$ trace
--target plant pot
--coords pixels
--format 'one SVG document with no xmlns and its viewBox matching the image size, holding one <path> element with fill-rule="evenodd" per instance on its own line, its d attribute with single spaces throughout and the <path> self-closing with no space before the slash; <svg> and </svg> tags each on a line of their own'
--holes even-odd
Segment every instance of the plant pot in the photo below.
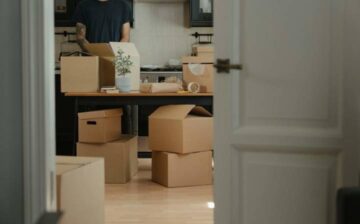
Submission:
<svg viewBox="0 0 360 224">
<path fill-rule="evenodd" d="M 121 92 L 130 92 L 131 90 L 131 76 L 129 75 L 117 75 L 116 78 L 115 83 L 116 81 L 116 86 L 119 90 Z"/>
</svg>

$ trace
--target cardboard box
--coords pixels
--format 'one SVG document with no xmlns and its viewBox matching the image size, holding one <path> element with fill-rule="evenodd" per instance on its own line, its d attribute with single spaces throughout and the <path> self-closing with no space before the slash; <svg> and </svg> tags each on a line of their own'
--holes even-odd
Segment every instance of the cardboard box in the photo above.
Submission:
<svg viewBox="0 0 360 224">
<path fill-rule="evenodd" d="M 140 57 L 138 51 L 133 43 L 112 42 L 110 43 L 98 43 L 86 44 L 85 47 L 88 52 L 94 55 L 100 56 L 99 62 L 100 64 L 100 87 L 107 86 L 115 86 L 115 68 L 113 62 L 115 56 L 118 50 L 118 49 L 122 49 L 127 55 L 130 55 L 133 62 L 133 65 L 131 70 L 132 84 L 132 91 L 139 91 L 140 87 Z"/>
<path fill-rule="evenodd" d="M 192 51 L 193 55 L 200 56 L 207 56 L 214 57 L 214 49 L 213 45 L 194 45 L 192 49 Z"/>
<path fill-rule="evenodd" d="M 112 141 L 118 139 L 121 135 L 122 131 L 121 126 L 121 118 L 123 113 L 122 109 L 111 109 L 107 110 L 103 110 L 86 112 L 78 113 L 79 140 L 79 142 L 88 143 L 104 143 Z"/>
<path fill-rule="evenodd" d="M 204 93 L 207 92 L 213 92 L 213 88 L 214 70 L 213 64 L 214 58 L 211 56 L 199 56 L 195 57 L 185 57 L 182 59 L 183 65 L 183 77 L 186 87 L 190 82 L 195 82 L 200 84 L 200 92 Z"/>
<path fill-rule="evenodd" d="M 104 196 L 105 192 L 104 185 L 104 162 L 102 158 L 91 158 L 69 157 L 60 157 L 56 157 L 56 171 L 57 179 L 56 177 L 57 193 L 57 209 L 63 213 L 63 214 L 58 224 L 104 224 Z"/>
<path fill-rule="evenodd" d="M 183 154 L 204 151 L 208 151 L 213 149 L 213 117 L 207 110 L 202 107 L 197 107 L 194 105 L 171 105 L 158 108 L 155 112 L 150 115 L 149 120 L 149 148 L 153 151 L 163 151 Z"/>
<path fill-rule="evenodd" d="M 95 56 L 62 56 L 61 59 L 61 92 L 97 92 L 99 89 L 99 57 Z"/>
<path fill-rule="evenodd" d="M 208 185 L 212 184 L 212 151 L 208 151 L 204 152 L 194 153 L 182 155 L 174 153 L 162 152 L 152 152 L 152 180 L 155 182 L 168 187 L 184 187 L 191 186 Z"/>
<path fill-rule="evenodd" d="M 108 184 L 123 184 L 128 182 L 137 173 L 138 169 L 138 163 L 137 159 L 138 147 L 137 136 L 123 135 L 118 140 L 104 144 L 93 144 L 77 143 L 77 156 L 100 157 L 104 158 L 105 162 L 105 182 Z"/>
</svg>

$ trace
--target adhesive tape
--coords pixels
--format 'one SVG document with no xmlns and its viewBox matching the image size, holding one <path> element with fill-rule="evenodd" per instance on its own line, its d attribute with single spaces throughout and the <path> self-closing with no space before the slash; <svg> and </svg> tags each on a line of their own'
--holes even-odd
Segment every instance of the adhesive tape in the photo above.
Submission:
<svg viewBox="0 0 360 224">
<path fill-rule="evenodd" d="M 187 87 L 187 90 L 192 93 L 199 93 L 200 91 L 200 84 L 195 82 L 190 82 Z"/>
</svg>

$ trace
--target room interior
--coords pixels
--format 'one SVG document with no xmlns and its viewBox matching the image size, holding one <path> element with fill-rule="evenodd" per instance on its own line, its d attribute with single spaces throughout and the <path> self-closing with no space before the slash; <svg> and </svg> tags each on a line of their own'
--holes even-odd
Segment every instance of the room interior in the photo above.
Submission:
<svg viewBox="0 0 360 224">
<path fill-rule="evenodd" d="M 14 0 L 0 6 L 0 26 L 7 35 L 0 35 L 0 43 L 4 54 L 0 63 L 0 101 L 4 105 L 0 111 L 0 184 L 0 223 L 20 224 L 47 223 L 106 223 L 110 224 L 129 223 L 267 223 L 272 224 L 283 223 L 359 224 L 359 115 L 358 93 L 360 65 L 360 5 L 357 0 L 311 1 L 238 1 L 234 0 L 214 1 L 215 21 L 209 20 L 209 0 L 203 1 L 202 15 L 191 15 L 194 0 L 135 0 L 131 2 L 133 17 L 131 32 L 131 44 L 87 45 L 88 53 L 81 52 L 75 40 L 77 30 L 69 20 L 68 6 L 73 9 L 78 1 L 62 0 L 51 1 L 37 0 L 33 2 Z M 117 83 L 116 65 L 137 78 Z M 213 81 L 199 79 L 198 73 L 213 74 Z M 128 55 L 132 59 L 129 67 L 123 65 Z"/>
<path fill-rule="evenodd" d="M 104 157 L 105 169 L 105 199 L 103 203 L 104 213 L 93 211 L 88 208 L 93 217 L 86 214 L 86 218 L 79 216 L 78 208 L 69 206 L 73 199 L 68 198 L 66 191 L 60 196 L 62 204 L 57 204 L 64 213 L 60 223 L 72 223 L 75 217 L 87 223 L 101 223 L 97 219 L 103 215 L 106 223 L 213 223 L 213 213 L 214 205 L 212 181 L 212 135 L 213 130 L 212 121 L 212 83 L 213 69 L 209 70 L 213 63 L 213 23 L 212 8 L 202 17 L 193 13 L 202 11 L 199 4 L 188 1 L 175 0 L 173 1 L 128 1 L 132 9 L 133 20 L 131 24 L 130 38 L 133 48 L 129 50 L 125 46 L 110 44 L 115 55 L 117 47 L 125 51 L 131 58 L 137 71 L 132 70 L 131 75 L 136 82 L 125 100 L 126 92 L 115 97 L 99 97 L 83 96 L 103 90 L 107 86 L 106 94 L 113 94 L 114 81 L 95 83 L 94 88 L 85 85 L 82 77 L 75 79 L 75 71 L 86 70 L 80 64 L 80 58 L 90 59 L 92 57 L 79 57 L 72 53 L 82 51 L 76 40 L 76 29 L 69 15 L 74 13 L 63 10 L 64 3 L 73 4 L 68 1 L 55 1 L 55 44 L 56 130 L 56 139 L 57 167 L 59 171 L 66 162 L 59 156 L 96 157 Z M 166 114 L 175 118 L 177 113 L 181 113 L 182 107 L 166 108 L 166 105 L 180 103 L 189 105 L 182 116 L 191 116 L 202 121 L 179 120 L 179 124 L 194 126 L 184 128 L 182 133 L 189 133 L 187 137 L 180 133 L 177 125 L 173 126 L 158 114 L 162 108 L 168 110 Z M 187 67 L 197 63 L 201 70 L 206 69 L 206 78 L 197 82 L 201 88 L 189 94 L 179 91 L 190 91 L 185 87 L 191 82 L 184 77 L 184 72 L 191 73 Z M 97 69 L 92 67 L 96 64 L 97 56 L 105 59 L 105 45 L 101 51 L 95 46 L 89 46 L 88 51 L 95 58 L 86 65 L 87 69 L 83 76 L 88 75 Z M 63 186 L 58 185 L 58 191 L 65 187 L 67 168 L 57 175 L 59 179 L 64 174 Z M 79 203 L 93 205 L 96 197 Z M 195 105 L 203 107 L 204 112 L 196 111 Z M 77 7 L 68 4 L 67 9 L 73 10 Z M 161 213 L 154 212 L 154 207 L 161 209 Z M 169 79 L 175 79 L 177 83 L 168 83 Z M 133 93 L 139 93 L 143 96 L 133 97 Z M 78 188 L 74 183 L 72 195 Z M 94 74 L 103 76 L 100 60 L 100 74 Z M 212 1 L 207 1 L 211 8 Z M 147 85 L 151 90 L 144 90 Z M 167 100 L 162 95 L 169 95 Z M 195 137 L 203 140 L 194 141 Z M 107 139 L 101 139 L 103 134 Z M 101 208 L 100 201 L 97 210 Z M 91 127 L 88 122 L 93 122 Z M 136 137 L 125 137 L 131 135 Z"/>
</svg>

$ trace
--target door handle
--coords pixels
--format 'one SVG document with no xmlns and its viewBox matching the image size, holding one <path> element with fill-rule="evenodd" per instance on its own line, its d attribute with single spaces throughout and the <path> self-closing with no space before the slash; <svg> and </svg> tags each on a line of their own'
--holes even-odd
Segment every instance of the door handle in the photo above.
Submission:
<svg viewBox="0 0 360 224">
<path fill-rule="evenodd" d="M 217 69 L 217 73 L 230 73 L 230 70 L 234 69 L 237 70 L 242 70 L 243 68 L 242 64 L 232 64 L 230 63 L 230 59 L 217 59 L 217 63 L 213 66 Z"/>
</svg>

